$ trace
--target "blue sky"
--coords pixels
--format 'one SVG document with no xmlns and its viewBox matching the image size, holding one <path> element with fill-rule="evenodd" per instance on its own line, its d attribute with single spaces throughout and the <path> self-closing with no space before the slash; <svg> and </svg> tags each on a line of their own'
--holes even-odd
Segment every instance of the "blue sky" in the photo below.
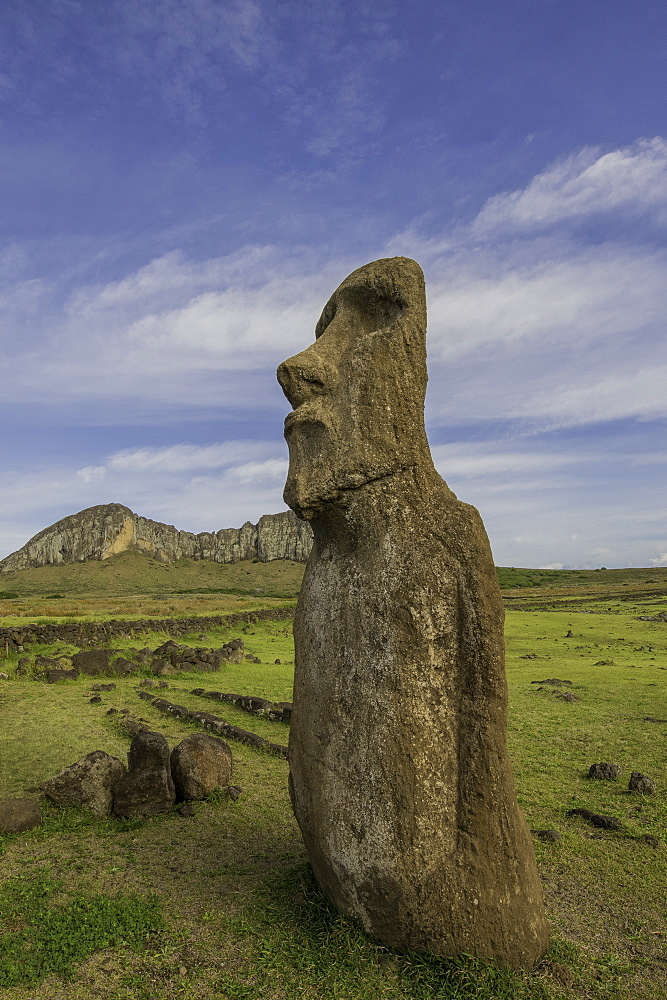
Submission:
<svg viewBox="0 0 667 1000">
<path fill-rule="evenodd" d="M 666 447 L 667 317 L 667 8 L 661 0 L 456 0 L 440 3 L 407 0 L 4 0 L 0 12 L 0 320 L 3 419 L 0 557 L 60 517 L 94 504 L 121 501 L 143 515 L 194 531 L 232 526 L 281 509 L 286 457 L 281 425 L 288 406 L 275 380 L 276 364 L 312 341 L 315 321 L 332 290 L 352 269 L 374 258 L 402 254 L 417 258 L 426 273 L 429 305 L 427 425 L 436 464 L 454 492 L 481 510 L 498 564 L 521 566 L 667 566 Z"/>
</svg>

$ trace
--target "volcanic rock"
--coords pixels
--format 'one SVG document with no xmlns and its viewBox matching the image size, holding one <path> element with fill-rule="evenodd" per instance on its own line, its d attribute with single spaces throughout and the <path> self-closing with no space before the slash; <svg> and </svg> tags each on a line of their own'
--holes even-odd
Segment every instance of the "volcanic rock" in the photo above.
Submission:
<svg viewBox="0 0 667 1000">
<path fill-rule="evenodd" d="M 314 543 L 304 576 L 294 626 L 296 654 L 290 753 L 292 802 L 316 878 L 332 903 L 385 945 L 448 957 L 465 952 L 514 968 L 532 968 L 545 953 L 549 937 L 531 836 L 518 807 L 506 745 L 507 697 L 504 667 L 503 609 L 489 544 L 477 510 L 457 500 L 434 468 L 424 428 L 426 314 L 423 275 L 414 260 L 395 258 L 372 263 L 351 274 L 335 292 L 317 324 L 315 344 L 281 365 L 277 376 L 293 408 L 284 425 L 291 460 L 283 499 L 313 529 Z"/>
</svg>

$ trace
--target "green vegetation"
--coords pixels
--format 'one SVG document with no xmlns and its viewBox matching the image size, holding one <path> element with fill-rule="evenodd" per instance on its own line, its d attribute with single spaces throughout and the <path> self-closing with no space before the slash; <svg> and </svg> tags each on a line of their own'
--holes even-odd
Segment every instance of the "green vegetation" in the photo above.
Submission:
<svg viewBox="0 0 667 1000">
<path fill-rule="evenodd" d="M 304 564 L 278 560 L 267 563 L 248 561 L 230 564 L 183 559 L 173 563 L 163 563 L 138 552 L 125 552 L 106 560 L 41 567 L 2 574 L 2 581 L 7 583 L 11 597 L 43 597 L 47 595 L 88 597 L 116 595 L 160 595 L 197 593 L 240 594 L 250 597 L 296 597 L 304 570 Z"/>
<path fill-rule="evenodd" d="M 53 879 L 45 868 L 30 874 L 6 880 L 0 891 L 0 919 L 5 930 L 0 941 L 0 986 L 7 987 L 23 984 L 37 984 L 53 973 L 67 979 L 73 976 L 77 964 L 99 949 L 118 946 L 137 950 L 146 944 L 149 935 L 157 933 L 163 926 L 157 899 L 121 896 L 107 897 L 100 894 L 63 896 L 61 883 Z"/>
<path fill-rule="evenodd" d="M 667 588 L 667 568 L 630 568 L 609 570 L 605 568 L 593 570 L 562 570 L 530 569 L 498 567 L 497 572 L 501 589 L 508 590 L 523 588 L 600 588 L 617 587 L 625 585 L 660 587 Z"/>
<path fill-rule="evenodd" d="M 560 841 L 534 840 L 554 942 L 545 962 L 531 975 L 515 975 L 468 957 L 452 962 L 395 953 L 371 941 L 328 906 L 313 881 L 289 805 L 286 761 L 234 743 L 234 782 L 244 789 L 237 803 L 221 793 L 196 806 L 194 818 L 174 814 L 145 821 L 96 820 L 82 811 L 43 804 L 43 826 L 22 835 L 0 837 L 2 857 L 0 928 L 4 934 L 37 934 L 43 918 L 19 916 L 16 906 L 18 887 L 37 886 L 30 913 L 67 910 L 75 899 L 88 900 L 96 930 L 85 930 L 85 946 L 40 982 L 28 975 L 32 958 L 20 963 L 26 977 L 5 985 L 3 1000 L 87 1000 L 91 997 L 149 1000 L 234 998 L 367 1000 L 368 996 L 399 1000 L 664 1000 L 667 990 L 664 949 L 667 938 L 667 741 L 667 675 L 667 622 L 638 620 L 667 611 L 665 588 L 645 584 L 652 572 L 641 569 L 642 579 L 573 586 L 509 595 L 507 617 L 507 669 L 510 698 L 509 743 L 519 798 L 530 828 L 558 830 Z M 94 748 L 125 757 L 130 738 L 107 709 L 127 707 L 175 744 L 193 729 L 137 698 L 137 678 L 114 678 L 117 687 L 93 706 L 90 678 L 54 685 L 15 676 L 16 654 L 0 660 L 10 679 L 0 683 L 0 795 L 39 795 L 38 784 Z M 287 743 L 288 727 L 189 694 L 196 687 L 260 695 L 275 701 L 290 700 L 293 653 L 290 619 L 185 636 L 188 644 L 218 646 L 239 634 L 260 663 L 226 664 L 220 672 L 170 676 L 167 699 L 190 708 L 206 709 L 278 743 Z M 145 919 L 134 938 L 105 916 L 120 890 Z M 620 818 L 620 830 L 599 830 L 567 812 L 579 807 Z M 616 782 L 588 780 L 588 766 L 600 760 L 620 764 L 623 774 Z M 654 795 L 629 795 L 626 784 L 633 769 L 652 776 L 658 789 Z M 165 914 L 165 929 L 143 941 L 157 912 Z M 46 869 L 58 887 L 37 899 Z M 30 654 L 73 651 L 62 645 L 30 649 Z M 168 636 L 155 632 L 145 643 L 156 646 Z M 570 680 L 569 686 L 539 683 L 553 679 Z M 128 639 L 114 643 L 120 650 L 138 642 Z M 32 955 L 37 937 L 28 937 L 25 946 Z M 217 595 L 201 595 L 214 610 Z M 105 939 L 101 929 L 118 931 Z"/>
</svg>

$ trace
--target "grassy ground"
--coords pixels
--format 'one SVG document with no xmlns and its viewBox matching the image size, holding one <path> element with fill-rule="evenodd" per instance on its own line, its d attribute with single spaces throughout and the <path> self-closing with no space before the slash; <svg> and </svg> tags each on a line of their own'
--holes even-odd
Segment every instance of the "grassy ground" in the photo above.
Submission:
<svg viewBox="0 0 667 1000">
<path fill-rule="evenodd" d="M 44 806 L 44 826 L 26 834 L 3 838 L 0 909 L 4 932 L 26 934 L 26 954 L 36 954 L 36 927 L 46 941 L 42 981 L 5 986 L 6 1000 L 87 1000 L 91 998 L 290 998 L 479 998 L 663 1000 L 667 993 L 667 902 L 667 723 L 646 721 L 646 716 L 667 720 L 667 623 L 638 621 L 638 615 L 667 610 L 667 599 L 656 594 L 624 600 L 614 596 L 617 580 L 606 597 L 596 589 L 584 595 L 597 601 L 554 610 L 537 610 L 507 611 L 507 657 L 511 712 L 508 738 L 521 804 L 531 829 L 558 829 L 561 841 L 535 845 L 555 942 L 546 962 L 531 976 L 514 976 L 468 960 L 452 964 L 396 954 L 370 941 L 330 910 L 313 884 L 287 796 L 287 762 L 234 743 L 234 781 L 245 790 L 236 803 L 221 795 L 197 806 L 195 817 L 167 816 L 142 822 L 91 819 L 86 813 Z M 86 679 L 53 686 L 14 676 L 15 656 L 0 661 L 11 679 L 0 683 L 0 796 L 37 793 L 37 784 L 91 750 L 100 748 L 123 758 L 130 740 L 106 710 L 127 707 L 175 744 L 192 728 L 157 712 L 136 697 L 137 678 L 116 679 L 117 689 L 92 706 Z M 290 699 L 293 654 L 289 621 L 248 626 L 247 631 L 214 629 L 206 645 L 218 645 L 241 633 L 247 649 L 264 662 L 226 665 L 220 673 L 169 677 L 168 700 L 215 712 L 278 743 L 286 743 L 288 728 L 188 694 L 195 687 L 261 695 L 276 701 Z M 74 978 L 62 980 L 68 942 L 79 943 L 80 931 L 53 916 L 86 906 L 89 932 L 74 963 Z M 598 830 L 565 813 L 576 806 L 620 818 L 619 831 Z M 624 771 L 617 782 L 595 782 L 585 777 L 591 762 L 617 762 Z M 655 796 L 628 795 L 627 779 L 634 769 L 656 780 Z M 123 906 L 137 916 L 131 928 L 121 924 Z M 573 682 L 562 687 L 531 683 L 555 678 Z M 557 695 L 568 690 L 581 700 L 566 702 Z M 154 897 L 164 923 L 162 929 L 152 907 Z M 29 886 L 44 887 L 30 897 Z"/>
</svg>

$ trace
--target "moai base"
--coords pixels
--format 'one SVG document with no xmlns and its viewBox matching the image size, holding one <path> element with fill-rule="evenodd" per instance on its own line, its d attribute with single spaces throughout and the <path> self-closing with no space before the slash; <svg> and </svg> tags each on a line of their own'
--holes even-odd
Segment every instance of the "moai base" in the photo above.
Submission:
<svg viewBox="0 0 667 1000">
<path fill-rule="evenodd" d="M 507 700 L 504 666 L 503 612 L 490 546 L 477 510 L 457 500 L 434 468 L 424 428 L 426 310 L 423 278 L 419 265 L 405 257 L 376 261 L 352 273 L 336 290 L 317 325 L 315 344 L 281 365 L 277 376 L 293 408 L 284 425 L 291 458 L 284 500 L 313 527 L 314 544 L 304 576 L 294 628 L 296 652 L 294 702 L 290 739 L 290 787 L 295 814 L 318 882 L 333 904 L 388 946 L 450 956 L 463 952 L 491 959 L 511 968 L 531 969 L 547 950 L 549 937 L 530 834 L 519 810 L 506 748 Z"/>
</svg>

